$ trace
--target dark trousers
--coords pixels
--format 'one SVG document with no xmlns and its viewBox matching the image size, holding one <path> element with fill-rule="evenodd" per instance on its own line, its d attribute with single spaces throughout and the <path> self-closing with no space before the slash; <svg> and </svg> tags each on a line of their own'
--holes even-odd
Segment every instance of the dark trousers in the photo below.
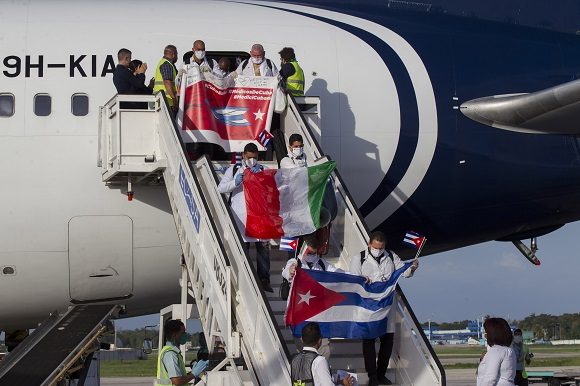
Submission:
<svg viewBox="0 0 580 386">
<path fill-rule="evenodd" d="M 269 242 L 263 242 L 259 241 L 254 243 L 256 248 L 257 254 L 257 272 L 258 276 L 261 281 L 270 282 L 270 247 Z M 244 243 L 246 251 L 249 255 L 250 242 Z"/>
<path fill-rule="evenodd" d="M 514 380 L 514 384 L 517 386 L 528 386 L 528 380 L 527 378 L 523 378 L 522 373 L 522 371 L 516 370 L 516 374 Z"/>
<path fill-rule="evenodd" d="M 386 333 L 380 337 L 380 346 L 378 356 L 376 354 L 375 343 L 376 339 L 364 339 L 362 344 L 365 367 L 369 377 L 385 375 L 387 370 L 390 357 L 392 352 L 394 341 L 394 333 Z"/>
</svg>

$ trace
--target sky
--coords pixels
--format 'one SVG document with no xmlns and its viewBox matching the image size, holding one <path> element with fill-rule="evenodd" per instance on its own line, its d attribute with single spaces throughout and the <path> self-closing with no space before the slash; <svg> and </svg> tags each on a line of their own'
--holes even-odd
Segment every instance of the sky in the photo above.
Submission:
<svg viewBox="0 0 580 386">
<path fill-rule="evenodd" d="M 555 315 L 580 312 L 580 288 L 579 290 L 580 260 L 576 236 L 580 235 L 580 222 L 567 225 L 551 234 L 539 238 L 537 255 L 541 261 L 541 266 L 534 266 L 524 258 L 511 242 L 490 242 L 434 255 L 427 256 L 421 259 L 419 268 L 413 277 L 408 279 L 403 278 L 400 282 L 412 308 L 420 322 L 433 321 L 439 322 L 456 321 L 468 319 L 472 320 L 488 314 L 511 319 L 521 319 L 533 313 L 546 313 Z M 119 329 L 132 329 L 149 325 L 158 324 L 158 314 L 116 321 Z M 199 330 L 199 323 L 190 323 L 189 331 Z M 525 244 L 529 245 L 529 240 L 524 240 Z"/>
</svg>

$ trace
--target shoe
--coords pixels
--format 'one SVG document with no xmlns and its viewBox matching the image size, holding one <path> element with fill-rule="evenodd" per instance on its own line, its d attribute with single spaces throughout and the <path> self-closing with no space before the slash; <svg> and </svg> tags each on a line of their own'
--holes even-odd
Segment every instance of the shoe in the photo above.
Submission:
<svg viewBox="0 0 580 386">
<path fill-rule="evenodd" d="M 375 376 L 369 376 L 368 385 L 369 386 L 379 386 L 379 382 L 377 377 Z"/>
<path fill-rule="evenodd" d="M 264 291 L 268 292 L 273 293 L 274 291 L 269 282 L 268 282 L 264 280 L 261 281 Z"/>
<path fill-rule="evenodd" d="M 378 377 L 377 375 L 378 383 L 381 385 L 392 385 L 392 382 L 384 375 L 379 375 Z"/>
</svg>

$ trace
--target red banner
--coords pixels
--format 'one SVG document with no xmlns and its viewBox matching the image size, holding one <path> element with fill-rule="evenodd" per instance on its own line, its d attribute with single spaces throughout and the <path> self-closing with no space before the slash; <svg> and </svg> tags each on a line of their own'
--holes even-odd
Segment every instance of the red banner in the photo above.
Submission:
<svg viewBox="0 0 580 386">
<path fill-rule="evenodd" d="M 187 73 L 182 74 L 180 92 L 180 110 L 178 116 L 178 122 L 182 129 L 182 136 L 185 142 L 206 142 L 218 144 L 229 152 L 240 152 L 248 142 L 253 141 L 261 148 L 267 146 L 272 138 L 269 132 L 278 82 L 276 77 L 265 77 L 229 76 L 222 79 L 209 72 L 200 72 L 198 66 L 190 66 Z"/>
</svg>

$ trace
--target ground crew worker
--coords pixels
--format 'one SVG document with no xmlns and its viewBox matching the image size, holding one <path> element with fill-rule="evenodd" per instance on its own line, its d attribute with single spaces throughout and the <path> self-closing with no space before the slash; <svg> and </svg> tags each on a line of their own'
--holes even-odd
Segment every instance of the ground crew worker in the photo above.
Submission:
<svg viewBox="0 0 580 386">
<path fill-rule="evenodd" d="M 514 380 L 514 384 L 517 386 L 528 386 L 529 383 L 527 374 L 525 370 L 525 366 L 530 364 L 533 354 L 529 353 L 528 347 L 523 343 L 522 336 L 522 330 L 518 328 L 514 330 L 513 335 L 512 349 L 516 357 L 516 372 Z"/>
<path fill-rule="evenodd" d="M 302 341 L 304 347 L 301 352 L 293 356 L 291 363 L 291 380 L 293 386 L 334 386 L 335 384 L 332 379 L 328 363 L 324 356 L 320 355 L 318 351 L 322 341 L 321 332 L 318 323 L 314 322 L 310 322 L 303 327 L 302 334 Z M 349 374 L 347 377 L 337 382 L 339 385 L 350 386 L 354 383 L 353 377 Z"/>
<path fill-rule="evenodd" d="M 185 328 L 184 324 L 179 320 L 170 320 L 165 324 L 164 331 L 166 339 L 166 344 L 159 353 L 158 357 L 156 386 L 181 385 L 186 385 L 192 380 L 198 377 L 204 372 L 208 365 L 209 361 L 205 360 L 198 360 L 191 373 L 187 373 L 183 357 L 178 346 L 186 342 Z"/>
<path fill-rule="evenodd" d="M 351 258 L 350 273 L 360 276 L 365 276 L 369 282 L 388 281 L 395 270 L 403 267 L 404 263 L 394 252 L 385 249 L 387 239 L 384 233 L 379 231 L 375 231 L 370 236 L 368 248 L 357 255 Z M 384 385 L 392 385 L 391 381 L 386 376 L 388 366 L 393 347 L 395 330 L 394 317 L 388 316 L 388 322 L 387 331 L 380 338 L 380 346 L 378 358 L 376 358 L 375 339 L 363 339 L 362 345 L 365 367 L 369 377 L 369 386 Z M 418 266 L 418 261 L 415 261 L 408 270 L 403 273 L 403 277 L 411 277 Z M 390 310 L 394 310 L 393 306 Z"/>
<path fill-rule="evenodd" d="M 285 84 L 285 88 L 287 92 L 294 96 L 304 96 L 305 77 L 302 69 L 297 62 L 293 48 L 289 47 L 284 47 L 279 53 L 282 65 L 281 64 L 280 74 Z"/>
<path fill-rule="evenodd" d="M 177 90 L 175 81 L 177 74 L 177 70 L 175 66 L 177 59 L 177 48 L 173 45 L 167 45 L 164 50 L 164 55 L 158 64 L 155 73 L 153 93 L 164 91 L 173 116 L 176 114 L 178 107 L 178 103 Z"/>
<path fill-rule="evenodd" d="M 251 57 L 241 62 L 236 71 L 238 75 L 253 76 L 279 76 L 279 71 L 273 62 L 265 57 L 265 50 L 261 44 L 254 44 L 251 49 L 250 53 Z"/>
</svg>

